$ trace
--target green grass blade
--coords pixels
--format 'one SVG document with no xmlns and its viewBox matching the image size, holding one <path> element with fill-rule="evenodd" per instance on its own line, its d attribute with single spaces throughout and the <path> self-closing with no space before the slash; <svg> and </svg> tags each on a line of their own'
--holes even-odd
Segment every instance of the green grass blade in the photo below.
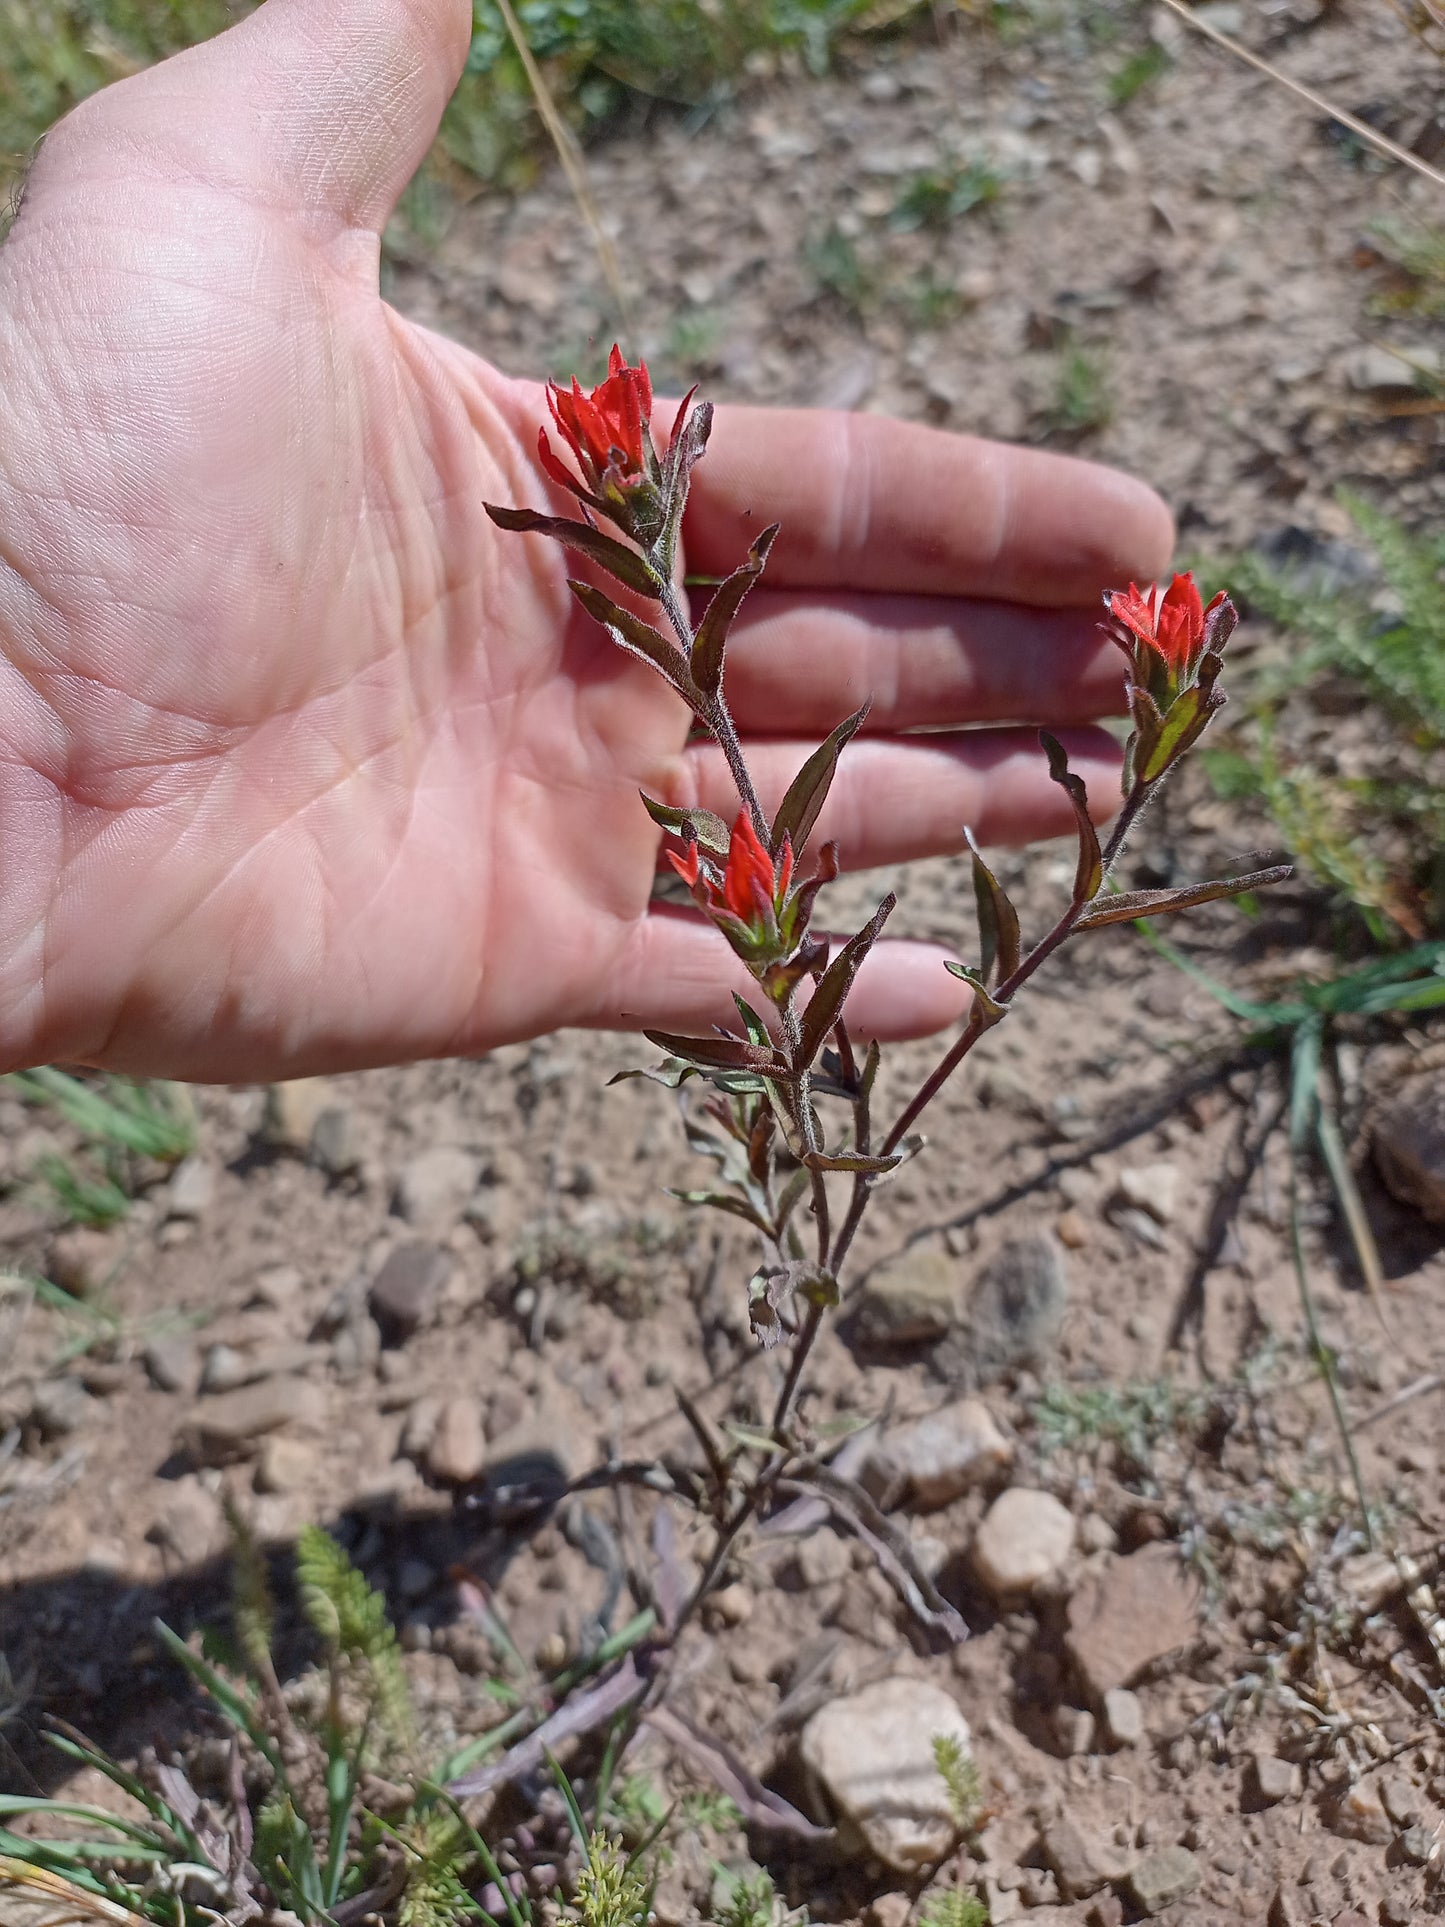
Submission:
<svg viewBox="0 0 1445 1927">
<path fill-rule="evenodd" d="M 1291 1250 L 1303 1315 L 1315 1361 L 1325 1382 L 1334 1418 L 1342 1443 L 1359 1507 L 1363 1534 L 1368 1548 L 1373 1549 L 1374 1539 L 1366 1490 L 1353 1438 L 1340 1394 L 1333 1357 L 1321 1338 L 1304 1252 L 1301 1220 L 1298 1146 L 1291 1136 L 1287 1141 L 1288 1155 Z"/>
<path fill-rule="evenodd" d="M 82 1741 L 52 1731 L 45 1736 L 57 1751 L 97 1771 L 136 1801 L 181 1844 L 188 1858 L 205 1860 L 204 1848 L 196 1834 L 160 1795 L 107 1756 Z"/>
<path fill-rule="evenodd" d="M 142 1845 L 156 1845 L 154 1835 L 142 1824 L 93 1806 L 25 1796 L 0 1794 L 0 1816 L 7 1817 L 30 1813 L 77 1819 L 111 1828 Z"/>
<path fill-rule="evenodd" d="M 267 1760 L 284 1785 L 285 1775 L 280 1756 L 260 1717 L 257 1705 L 244 1696 L 214 1668 L 194 1653 L 178 1635 L 162 1621 L 158 1619 L 152 1622 L 155 1632 L 171 1655 L 196 1681 L 213 1700 L 230 1723 L 247 1736 Z"/>
<path fill-rule="evenodd" d="M 1346 1222 L 1357 1261 L 1381 1324 L 1393 1341 L 1394 1336 L 1384 1305 L 1384 1273 L 1374 1236 L 1334 1115 L 1321 1103 L 1317 1118 L 1317 1134 L 1322 1156 Z"/>
</svg>

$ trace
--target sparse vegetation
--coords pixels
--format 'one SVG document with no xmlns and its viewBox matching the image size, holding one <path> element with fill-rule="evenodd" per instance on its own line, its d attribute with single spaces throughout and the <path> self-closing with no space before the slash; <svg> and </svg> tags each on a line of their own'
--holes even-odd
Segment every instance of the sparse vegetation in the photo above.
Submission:
<svg viewBox="0 0 1445 1927">
<path fill-rule="evenodd" d="M 942 228 L 963 215 L 996 207 L 1006 185 L 1006 175 L 990 158 L 982 155 L 914 174 L 903 185 L 896 200 L 892 217 L 894 226 L 905 231 L 921 227 Z"/>
<path fill-rule="evenodd" d="M 125 1217 L 148 1166 L 165 1168 L 178 1162 L 195 1148 L 195 1128 L 193 1108 L 178 1087 L 157 1082 L 146 1083 L 111 1075 L 84 1079 L 50 1066 L 9 1075 L 4 1082 L 24 1101 L 53 1116 L 77 1136 L 73 1152 L 48 1152 L 39 1159 L 34 1175 L 47 1192 L 52 1207 L 62 1223 L 105 1226 Z"/>
<path fill-rule="evenodd" d="M 1379 562 L 1380 586 L 1349 588 L 1245 556 L 1229 571 L 1244 600 L 1283 630 L 1287 647 L 1240 690 L 1246 714 L 1219 748 L 1206 748 L 1201 760 L 1220 794 L 1231 800 L 1255 797 L 1269 809 L 1292 856 L 1364 921 L 1377 943 L 1419 937 L 1445 923 L 1445 584 L 1445 539 L 1437 534 L 1412 535 L 1391 517 L 1351 494 L 1344 502 Z M 1311 719 L 1321 685 L 1334 681 L 1377 714 L 1381 726 L 1369 745 L 1369 766 L 1362 772 L 1320 767 L 1306 754 L 1288 750 Z"/>
<path fill-rule="evenodd" d="M 1045 425 L 1049 432 L 1066 436 L 1079 437 L 1107 426 L 1113 415 L 1113 404 L 1106 360 L 1099 349 L 1077 342 L 1070 342 L 1062 350 L 1055 374 L 1053 392 L 1044 412 Z"/>
<path fill-rule="evenodd" d="M 205 1656 L 161 1624 L 156 1634 L 253 1762 L 243 1795 L 239 1776 L 202 1800 L 181 1762 L 144 1763 L 133 1773 L 67 1730 L 51 1734 L 53 1746 L 77 1765 L 93 1769 L 140 1806 L 144 1818 L 130 1819 L 101 1807 L 23 1795 L 0 1795 L 0 1820 L 57 1825 L 49 1833 L 17 1833 L 0 1824 L 0 1853 L 17 1867 L 69 1885 L 79 1909 L 92 1896 L 166 1927 L 190 1918 L 188 1906 L 239 1921 L 278 1908 L 310 1927 L 330 1927 L 339 1906 L 360 1901 L 353 1913 L 385 1911 L 398 1927 L 457 1927 L 462 1920 L 491 1918 L 476 1897 L 492 1882 L 514 1927 L 535 1918 L 530 1900 L 502 1875 L 495 1855 L 445 1787 L 460 1770 L 461 1753 L 421 1770 L 419 1723 L 386 1604 L 327 1533 L 307 1527 L 298 1540 L 295 1582 L 303 1615 L 322 1645 L 322 1668 L 283 1690 L 272 1659 L 275 1613 L 263 1559 L 235 1513 L 234 1637 L 224 1658 Z M 652 1900 L 645 1857 L 656 1833 L 629 1852 L 606 1830 L 586 1828 L 574 1792 L 558 1775 L 578 1847 L 574 1915 L 587 1927 L 643 1927 Z M 383 1811 L 365 1805 L 367 1774 L 385 1770 Z"/>
<path fill-rule="evenodd" d="M 583 132 L 616 116 L 629 99 L 658 99 L 696 106 L 721 99 L 753 62 L 790 58 L 816 73 L 825 70 L 842 35 L 869 29 L 874 0 L 733 0 L 712 8 L 681 0 L 518 0 L 519 22 L 564 114 Z M 0 10 L 0 176 L 16 173 L 47 126 L 96 89 L 219 32 L 251 8 L 242 0 L 29 0 Z M 440 168 L 459 167 L 483 179 L 508 178 L 529 167 L 544 141 L 527 82 L 500 13 L 490 0 L 478 0 L 467 70 L 443 121 L 439 143 Z M 407 212 L 415 218 L 419 206 L 414 195 Z"/>
<path fill-rule="evenodd" d="M 1125 107 L 1134 99 L 1154 85 L 1173 66 L 1169 54 L 1158 42 L 1151 41 L 1126 57 L 1109 78 L 1108 92 L 1111 105 L 1117 108 Z"/>
</svg>

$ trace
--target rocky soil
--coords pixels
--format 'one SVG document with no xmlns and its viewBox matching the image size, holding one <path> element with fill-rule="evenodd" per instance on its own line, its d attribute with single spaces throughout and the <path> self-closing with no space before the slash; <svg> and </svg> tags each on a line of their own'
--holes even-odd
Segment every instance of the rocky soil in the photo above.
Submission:
<svg viewBox="0 0 1445 1927">
<path fill-rule="evenodd" d="M 1379 1302 L 1365 1291 L 1322 1173 L 1304 1171 L 1304 1250 L 1323 1342 L 1335 1359 L 1376 1532 L 1370 1548 L 1302 1318 L 1291 1254 L 1281 1071 L 1200 986 L 1122 930 L 1067 953 L 932 1115 L 929 1150 L 889 1185 L 860 1244 L 851 1295 L 808 1377 L 803 1414 L 867 1508 L 797 1498 L 736 1550 L 721 1590 L 678 1646 L 672 1687 L 627 1765 L 672 1790 L 707 1781 L 721 1750 L 812 1824 L 783 1823 L 745 1776 L 746 1848 L 813 1919 L 905 1927 L 932 1888 L 976 1888 L 997 1923 L 1406 1924 L 1445 1912 L 1445 1635 L 1384 1550 L 1407 1552 L 1428 1581 L 1445 1547 L 1440 1461 L 1445 1359 L 1445 1050 L 1426 1019 L 1344 1040 L 1337 1097 L 1387 1276 Z M 0 1645 L 13 1690 L 0 1711 L 0 1784 L 56 1783 L 37 1728 L 54 1711 L 117 1748 L 197 1741 L 149 1627 L 225 1618 L 229 1496 L 280 1556 L 305 1521 L 329 1524 L 393 1604 L 430 1742 L 443 1751 L 498 1720 L 499 1619 L 528 1667 L 548 1676 L 701 1567 L 711 1528 L 687 1502 L 709 1473 L 679 1391 L 724 1443 L 765 1419 L 784 1366 L 748 1333 L 746 1233 L 681 1213 L 661 1188 L 699 1182 L 665 1092 L 606 1079 L 640 1057 L 630 1039 L 565 1034 L 485 1058 L 272 1088 L 198 1091 L 198 1151 L 177 1170 L 142 1171 L 140 1200 L 111 1230 L 64 1229 L 33 1173 L 75 1139 L 52 1115 L 0 1097 L 0 1237 L 16 1274 L 0 1299 Z M 594 193 L 636 265 L 637 339 L 670 380 L 702 378 L 714 396 L 861 407 L 1078 448 L 1154 478 L 1195 550 L 1260 546 L 1369 579 L 1371 563 L 1335 492 L 1353 486 L 1417 527 L 1441 526 L 1445 418 L 1415 369 L 1440 364 L 1440 322 L 1368 309 L 1390 280 L 1370 223 L 1440 213 L 1439 193 L 1160 13 L 1108 46 L 1068 23 L 1014 43 L 949 16 L 932 32 L 875 40 L 831 79 L 764 78 L 708 119 L 655 115 L 590 154 Z M 400 233 L 388 270 L 397 305 L 523 371 L 561 373 L 611 337 L 590 240 L 560 177 L 546 170 L 527 193 L 460 206 L 433 247 Z M 1439 162 L 1445 74 L 1387 6 L 1295 0 L 1247 11 L 1246 30 L 1289 73 Z M 1251 994 L 1329 965 L 1330 919 L 1293 883 L 1252 924 L 1217 906 L 1190 920 L 1189 954 Z M 1168 799 L 1133 857 L 1137 882 L 1189 877 L 1271 833 L 1193 778 Z M 897 923 L 968 947 L 971 888 L 952 860 L 907 876 Z M 658 1891 L 664 1921 L 708 1913 L 714 1860 L 741 1856 L 742 1834 L 703 1828 L 679 1844 Z M 936 227 L 906 225 L 914 185 L 987 160 L 997 197 Z M 930 1742 L 951 1733 L 979 1770 L 981 1806 L 961 1847 Z M 1073 872 L 1069 853 L 1005 857 L 1004 879 L 1037 921 Z M 1170 60 L 1131 100 L 1110 105 L 1110 80 L 1151 32 Z M 663 1468 L 648 1484 L 565 1485 L 607 1462 Z M 951 1646 L 907 1567 L 925 1574 L 971 1635 Z M 885 1066 L 885 1109 L 931 1060 L 917 1045 Z M 554 1503 L 517 1518 L 502 1488 L 542 1478 Z"/>
</svg>

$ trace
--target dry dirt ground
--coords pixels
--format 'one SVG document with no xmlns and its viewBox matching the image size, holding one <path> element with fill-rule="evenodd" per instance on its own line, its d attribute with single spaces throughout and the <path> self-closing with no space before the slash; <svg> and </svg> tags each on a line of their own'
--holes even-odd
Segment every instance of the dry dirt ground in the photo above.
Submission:
<svg viewBox="0 0 1445 1927">
<path fill-rule="evenodd" d="M 1325 1394 L 1305 1343 L 1290 1251 L 1279 1071 L 1201 989 L 1124 930 L 1067 953 L 931 1116 L 929 1149 L 883 1193 L 858 1252 L 854 1288 L 885 1308 L 931 1290 L 932 1337 L 880 1350 L 861 1314 L 828 1335 L 806 1384 L 806 1422 L 876 1421 L 887 1435 L 968 1393 L 984 1400 L 1004 1442 L 943 1507 L 883 1494 L 972 1636 L 954 1651 L 933 1640 L 841 1520 L 744 1542 L 722 1601 L 683 1641 L 668 1703 L 803 1805 L 797 1731 L 816 1707 L 879 1678 L 925 1677 L 963 1710 L 985 1787 L 982 1828 L 936 1879 L 985 1884 L 995 1922 L 1109 1923 L 1153 1907 L 1189 1923 L 1409 1922 L 1444 1912 L 1445 1662 L 1389 1575 L 1375 1583 Z M 48 1710 L 124 1748 L 186 1724 L 148 1631 L 157 1610 L 183 1628 L 225 1617 L 225 1491 L 281 1549 L 306 1520 L 331 1524 L 394 1604 L 429 1733 L 440 1750 L 499 1717 L 475 1602 L 485 1595 L 544 1671 L 646 1602 L 654 1511 L 669 1510 L 684 1562 L 705 1552 L 707 1532 L 682 1505 L 603 1488 L 539 1528 L 511 1530 L 475 1498 L 484 1465 L 546 1449 L 574 1476 L 612 1455 L 700 1469 L 675 1393 L 684 1389 L 721 1435 L 769 1411 L 783 1365 L 748 1336 L 746 1233 L 680 1214 L 661 1187 L 701 1182 L 665 1091 L 606 1080 L 640 1055 L 628 1039 L 565 1034 L 489 1056 L 291 1088 L 200 1091 L 200 1165 L 150 1188 L 118 1230 L 58 1237 L 29 1176 L 65 1130 L 12 1098 L 0 1099 L 0 1240 L 15 1266 L 51 1272 L 95 1310 L 66 1315 L 14 1293 L 0 1311 L 0 1643 L 16 1687 L 0 1733 L 0 1782 L 54 1775 L 33 1735 Z M 1382 374 L 1381 345 L 1438 353 L 1425 321 L 1366 314 L 1382 280 L 1369 223 L 1440 206 L 1438 192 L 1158 15 L 1173 65 L 1123 107 L 1107 107 L 1121 54 L 1066 26 L 1012 45 L 964 24 L 881 43 L 828 80 L 768 77 L 709 118 L 657 114 L 590 154 L 593 189 L 633 268 L 639 343 L 669 380 L 700 377 L 714 397 L 849 406 L 1078 447 L 1157 481 L 1197 551 L 1280 538 L 1320 565 L 1367 567 L 1334 491 L 1348 483 L 1423 528 L 1445 508 L 1445 415 Z M 1381 1313 L 1365 1292 L 1319 1172 L 1305 1174 L 1305 1254 L 1382 1539 L 1427 1558 L 1442 1544 L 1443 1235 L 1379 1184 L 1368 1151 L 1370 1110 L 1432 1042 L 1424 1025 L 1346 1046 L 1341 1106 L 1389 1276 Z M 547 169 L 527 193 L 462 206 L 426 254 L 404 237 L 388 268 L 395 303 L 520 371 L 563 373 L 611 328 L 589 239 L 559 175 Z M 1445 110 L 1445 76 L 1384 3 L 1278 4 L 1230 15 L 1291 74 L 1425 152 Z M 1290 885 L 1253 924 L 1220 909 L 1190 922 L 1191 954 L 1254 993 L 1328 961 L 1329 923 L 1307 891 Z M 837 1843 L 813 1854 L 755 1827 L 749 1846 L 812 1918 L 900 1927 L 923 1885 Z M 1073 1515 L 1073 1539 L 1029 1597 L 998 1599 L 974 1558 L 978 1522 L 1006 1486 L 1049 1492 Z M 1150 824 L 1132 860 L 1137 881 L 1189 876 L 1269 834 L 1191 780 Z M 983 156 L 1001 177 L 991 206 L 910 233 L 891 218 L 910 182 Z M 966 872 L 952 860 L 907 876 L 897 923 L 970 949 Z M 708 1860 L 738 1839 L 683 1842 L 658 1898 L 667 1919 L 707 1910 Z M 1048 848 L 1003 864 L 1037 922 L 1073 865 Z M 654 1734 L 636 1765 L 672 1787 L 690 1775 Z M 1003 1249 L 1038 1288 L 985 1301 Z M 885 1083 L 896 1096 L 930 1059 L 925 1045 L 895 1053 Z M 1067 405 L 1083 367 L 1105 383 L 1113 412 Z M 373 1287 L 387 1258 L 407 1245 L 387 1320 Z"/>
</svg>

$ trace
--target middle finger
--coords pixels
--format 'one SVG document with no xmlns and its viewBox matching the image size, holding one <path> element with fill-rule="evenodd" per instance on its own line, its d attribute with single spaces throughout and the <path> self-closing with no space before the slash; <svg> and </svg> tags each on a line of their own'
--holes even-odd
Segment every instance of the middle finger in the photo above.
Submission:
<svg viewBox="0 0 1445 1927">
<path fill-rule="evenodd" d="M 1040 610 L 1002 602 L 901 595 L 837 595 L 760 589 L 746 600 L 729 634 L 726 693 L 739 727 L 749 732 L 823 734 L 866 700 L 872 703 L 867 726 L 871 732 L 1014 721 L 1062 727 L 1122 711 L 1125 667 L 1115 647 L 1100 634 L 1097 614 L 1084 609 Z M 695 597 L 696 615 L 710 591 Z"/>
</svg>

